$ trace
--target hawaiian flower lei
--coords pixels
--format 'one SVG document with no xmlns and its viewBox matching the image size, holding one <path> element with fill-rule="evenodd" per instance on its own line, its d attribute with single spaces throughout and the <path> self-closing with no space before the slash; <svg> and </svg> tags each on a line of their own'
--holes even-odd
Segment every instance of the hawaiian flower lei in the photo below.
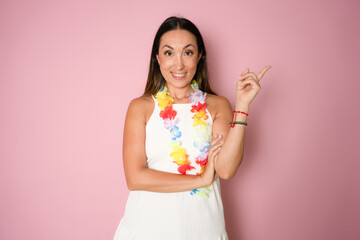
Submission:
<svg viewBox="0 0 360 240">
<path fill-rule="evenodd" d="M 171 140 L 168 145 L 172 150 L 170 155 L 178 166 L 178 172 L 181 174 L 186 174 L 186 172 L 196 168 L 189 162 L 189 156 L 186 152 L 185 148 L 181 147 L 181 143 L 180 138 L 182 134 L 179 128 L 178 123 L 179 121 L 177 116 L 177 112 L 173 109 L 172 105 L 174 101 L 170 94 L 165 86 L 157 93 L 155 97 L 160 108 L 160 116 L 163 120 L 165 128 L 170 131 Z M 198 154 L 195 158 L 195 162 L 200 165 L 201 169 L 196 175 L 200 175 L 203 171 L 208 160 L 208 150 L 210 146 L 211 136 L 211 131 L 209 131 L 209 123 L 204 121 L 208 119 L 208 116 L 206 110 L 206 93 L 202 92 L 198 87 L 198 85 L 194 79 L 191 85 L 194 90 L 194 92 L 190 94 L 189 99 L 191 102 L 191 112 L 194 114 L 192 118 L 194 119 L 193 123 L 193 127 L 195 127 L 195 134 L 193 138 L 193 144 L 196 149 L 198 149 Z M 207 198 L 210 185 L 209 185 L 204 188 L 193 189 L 190 193 L 192 195 L 196 194 Z"/>
</svg>

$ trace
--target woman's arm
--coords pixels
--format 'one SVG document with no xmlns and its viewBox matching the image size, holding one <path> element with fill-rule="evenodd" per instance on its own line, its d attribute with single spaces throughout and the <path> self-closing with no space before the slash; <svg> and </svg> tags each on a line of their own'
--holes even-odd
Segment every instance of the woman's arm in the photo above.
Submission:
<svg viewBox="0 0 360 240">
<path fill-rule="evenodd" d="M 151 104 L 143 98 L 137 98 L 130 103 L 125 120 L 123 148 L 123 159 L 125 175 L 129 190 L 141 190 L 157 192 L 178 192 L 191 190 L 197 188 L 204 187 L 210 184 L 214 178 L 214 166 L 209 165 L 202 175 L 186 175 L 171 173 L 149 169 L 147 165 L 145 147 L 146 125 L 146 112 L 152 112 L 154 104 Z M 214 148 L 219 146 L 219 142 L 213 142 L 214 146 L 211 154 L 215 155 L 219 152 Z"/>
<path fill-rule="evenodd" d="M 230 128 L 230 122 L 232 119 L 233 114 L 230 103 L 224 98 L 218 97 L 216 101 L 217 111 L 216 117 L 213 124 L 213 133 L 221 135 L 224 137 L 224 143 L 218 157 L 215 161 L 215 171 L 222 179 L 229 179 L 234 176 L 243 159 L 245 132 L 245 125 L 235 124 L 234 128 Z M 267 65 L 259 74 L 256 75 L 247 68 L 241 75 L 236 86 L 236 98 L 235 111 L 239 111 L 248 113 L 250 104 L 261 89 L 259 82 L 265 73 L 272 67 Z M 246 122 L 247 115 L 239 113 L 236 116 L 236 121 Z"/>
<path fill-rule="evenodd" d="M 243 159 L 244 146 L 245 132 L 245 128 L 243 125 L 235 124 L 234 128 L 230 128 L 230 122 L 232 119 L 233 114 L 231 106 L 229 102 L 226 98 L 221 97 L 217 97 L 217 113 L 213 123 L 213 132 L 214 136 L 221 135 L 224 141 L 224 143 L 217 158 L 215 160 L 215 170 L 219 177 L 226 180 L 234 176 Z M 249 108 L 248 106 L 239 106 L 234 109 L 238 111 L 248 112 Z M 237 121 L 246 122 L 246 115 L 242 114 L 237 114 Z"/>
</svg>

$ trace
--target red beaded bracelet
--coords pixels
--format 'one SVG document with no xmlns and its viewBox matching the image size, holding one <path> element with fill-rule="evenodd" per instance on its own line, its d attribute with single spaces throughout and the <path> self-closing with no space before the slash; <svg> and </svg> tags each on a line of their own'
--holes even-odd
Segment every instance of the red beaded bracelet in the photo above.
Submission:
<svg viewBox="0 0 360 240">
<path fill-rule="evenodd" d="M 244 115 L 249 116 L 248 113 L 239 111 L 233 111 L 234 114 L 233 115 L 232 122 L 231 120 L 230 127 L 233 128 L 234 128 L 235 124 L 234 122 L 236 122 L 236 117 L 237 113 L 246 114 Z"/>
<path fill-rule="evenodd" d="M 248 116 L 248 114 L 244 112 L 238 111 L 232 111 L 235 113 L 240 113 L 244 114 Z"/>
</svg>

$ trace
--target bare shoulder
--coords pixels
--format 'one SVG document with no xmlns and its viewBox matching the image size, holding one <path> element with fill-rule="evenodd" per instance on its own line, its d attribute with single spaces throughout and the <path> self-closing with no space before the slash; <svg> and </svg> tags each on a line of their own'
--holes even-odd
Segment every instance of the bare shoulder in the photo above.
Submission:
<svg viewBox="0 0 360 240">
<path fill-rule="evenodd" d="M 135 98 L 131 100 L 129 107 L 138 108 L 144 107 L 144 105 L 149 105 L 153 104 L 154 101 L 153 100 L 151 96 L 142 96 Z"/>
<path fill-rule="evenodd" d="M 227 98 L 219 95 L 209 94 L 208 92 L 206 101 L 207 103 L 207 107 L 213 119 L 215 119 L 220 116 L 226 114 L 224 115 L 228 115 L 231 114 L 232 110 L 231 104 Z"/>
<path fill-rule="evenodd" d="M 149 96 L 142 96 L 135 98 L 132 100 L 131 101 L 128 108 L 128 114 L 132 115 L 130 116 L 135 116 L 141 118 L 146 123 L 147 121 L 150 117 L 153 111 L 154 107 L 154 101 L 151 95 Z"/>
<path fill-rule="evenodd" d="M 211 94 L 207 93 L 207 104 L 212 105 L 219 107 L 231 106 L 229 101 L 226 97 L 218 95 Z"/>
</svg>

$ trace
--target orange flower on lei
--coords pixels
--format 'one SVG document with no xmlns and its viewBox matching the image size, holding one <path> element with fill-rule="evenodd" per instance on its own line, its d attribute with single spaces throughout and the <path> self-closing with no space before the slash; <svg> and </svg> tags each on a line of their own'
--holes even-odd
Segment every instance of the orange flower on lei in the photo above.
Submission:
<svg viewBox="0 0 360 240">
<path fill-rule="evenodd" d="M 206 113 L 206 103 L 201 104 L 199 101 L 197 105 L 192 105 L 192 107 L 191 112 L 195 113 L 193 117 L 192 118 L 194 119 L 193 126 L 195 127 L 199 125 L 208 125 L 208 123 L 204 122 L 204 121 L 208 119 L 208 117 Z"/>
</svg>

